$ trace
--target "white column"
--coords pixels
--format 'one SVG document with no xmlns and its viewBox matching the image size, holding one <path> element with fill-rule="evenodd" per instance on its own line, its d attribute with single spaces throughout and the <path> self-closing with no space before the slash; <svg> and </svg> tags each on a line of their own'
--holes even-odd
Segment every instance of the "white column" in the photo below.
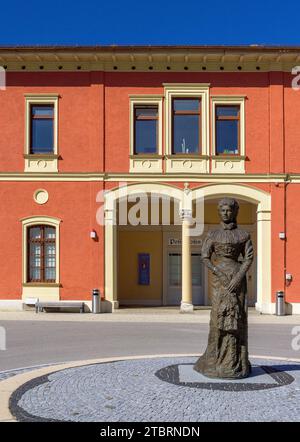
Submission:
<svg viewBox="0 0 300 442">
<path fill-rule="evenodd" d="M 271 301 L 271 211 L 262 210 L 258 207 L 257 214 L 257 298 L 256 309 L 262 313 L 275 313 L 275 305 Z"/>
<path fill-rule="evenodd" d="M 105 213 L 105 255 L 104 253 L 105 259 L 104 265 L 105 269 L 105 299 L 111 303 L 112 311 L 118 307 L 117 292 L 117 228 L 115 218 L 115 210 L 107 210 L 106 208 Z"/>
<path fill-rule="evenodd" d="M 182 297 L 180 311 L 184 313 L 188 313 L 193 312 L 192 293 L 192 276 L 191 255 L 190 228 L 192 215 L 191 210 L 187 209 L 181 209 L 182 225 Z"/>
</svg>

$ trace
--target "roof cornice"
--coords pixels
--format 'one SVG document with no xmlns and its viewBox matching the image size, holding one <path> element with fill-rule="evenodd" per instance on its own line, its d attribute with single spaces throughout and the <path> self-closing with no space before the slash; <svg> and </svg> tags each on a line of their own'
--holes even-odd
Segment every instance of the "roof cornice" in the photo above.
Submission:
<svg viewBox="0 0 300 442">
<path fill-rule="evenodd" d="M 140 71 L 164 71 L 168 70 L 179 71 L 189 70 L 194 71 L 206 70 L 211 71 L 223 70 L 228 71 L 253 71 L 257 70 L 268 71 L 289 71 L 300 63 L 300 46 L 269 46 L 252 45 L 248 46 L 6 46 L 0 47 L 0 65 L 6 66 L 8 70 L 15 71 L 23 69 L 32 71 L 42 69 L 48 71 L 63 70 L 72 71 L 78 69 L 89 71 L 95 71 L 99 70 L 110 71 L 114 70 L 129 71 L 133 70 Z"/>
</svg>

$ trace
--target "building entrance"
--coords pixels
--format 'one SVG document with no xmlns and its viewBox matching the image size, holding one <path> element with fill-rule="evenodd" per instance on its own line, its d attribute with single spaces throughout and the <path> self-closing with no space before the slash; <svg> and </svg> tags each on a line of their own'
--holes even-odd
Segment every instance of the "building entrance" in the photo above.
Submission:
<svg viewBox="0 0 300 442">
<path fill-rule="evenodd" d="M 167 263 L 168 268 L 167 272 L 168 276 L 167 287 L 168 285 L 167 294 L 167 305 L 180 305 L 181 300 L 182 296 L 182 254 L 177 252 L 168 252 Z M 193 298 L 193 305 L 204 305 L 203 280 L 203 271 L 200 253 L 192 253 L 191 257 L 192 261 L 192 276 Z"/>
</svg>

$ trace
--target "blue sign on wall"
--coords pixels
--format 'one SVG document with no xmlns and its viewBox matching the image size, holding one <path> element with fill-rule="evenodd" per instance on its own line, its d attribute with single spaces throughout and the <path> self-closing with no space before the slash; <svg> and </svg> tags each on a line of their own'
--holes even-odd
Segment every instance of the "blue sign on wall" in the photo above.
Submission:
<svg viewBox="0 0 300 442">
<path fill-rule="evenodd" d="M 138 256 L 138 281 L 139 285 L 149 285 L 150 283 L 150 254 L 146 253 L 139 253 Z"/>
</svg>

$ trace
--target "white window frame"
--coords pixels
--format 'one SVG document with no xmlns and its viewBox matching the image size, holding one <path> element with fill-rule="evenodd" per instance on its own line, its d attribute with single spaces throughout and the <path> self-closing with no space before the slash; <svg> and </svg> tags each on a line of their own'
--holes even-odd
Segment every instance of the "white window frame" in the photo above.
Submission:
<svg viewBox="0 0 300 442">
<path fill-rule="evenodd" d="M 167 160 L 166 168 L 167 172 L 180 173 L 207 173 L 209 164 L 209 139 L 210 135 L 209 112 L 209 93 L 210 83 L 185 83 L 181 84 L 175 83 L 171 84 L 167 83 L 164 84 L 165 100 L 165 148 Z M 201 152 L 194 154 L 172 154 L 172 100 L 175 98 L 201 98 Z"/>
<path fill-rule="evenodd" d="M 58 172 L 58 108 L 59 94 L 25 94 L 25 147 L 24 151 L 25 165 L 25 172 L 37 172 L 41 173 L 48 172 Z M 46 104 L 53 105 L 54 111 L 53 121 L 54 125 L 53 150 L 53 153 L 41 154 L 34 154 L 30 153 L 31 125 L 31 105 L 45 105 Z"/>
<path fill-rule="evenodd" d="M 59 295 L 60 277 L 59 273 L 60 265 L 59 261 L 60 239 L 60 229 L 59 229 L 61 220 L 57 218 L 46 216 L 33 216 L 21 219 L 22 225 L 22 295 L 22 299 L 29 297 L 33 297 L 45 300 L 59 300 Z M 28 282 L 27 278 L 28 260 L 28 228 L 37 225 L 47 225 L 55 228 L 56 235 L 55 240 L 56 250 L 55 283 L 39 282 Z"/>
<path fill-rule="evenodd" d="M 222 95 L 217 96 L 211 96 L 212 110 L 212 173 L 245 173 L 245 155 L 246 157 L 245 148 L 245 104 L 246 96 Z M 218 154 L 216 152 L 216 105 L 231 105 L 240 107 L 240 139 L 239 154 L 226 155 Z"/>
<path fill-rule="evenodd" d="M 129 142 L 130 146 L 130 173 L 162 173 L 162 144 L 163 122 L 163 95 L 130 95 L 129 98 L 130 110 L 129 108 L 130 116 L 130 138 Z M 154 154 L 135 154 L 134 149 L 134 141 L 135 127 L 134 110 L 136 105 L 146 105 L 144 106 L 153 105 L 158 106 L 158 124 L 157 128 L 158 132 L 158 139 L 157 152 Z"/>
</svg>

